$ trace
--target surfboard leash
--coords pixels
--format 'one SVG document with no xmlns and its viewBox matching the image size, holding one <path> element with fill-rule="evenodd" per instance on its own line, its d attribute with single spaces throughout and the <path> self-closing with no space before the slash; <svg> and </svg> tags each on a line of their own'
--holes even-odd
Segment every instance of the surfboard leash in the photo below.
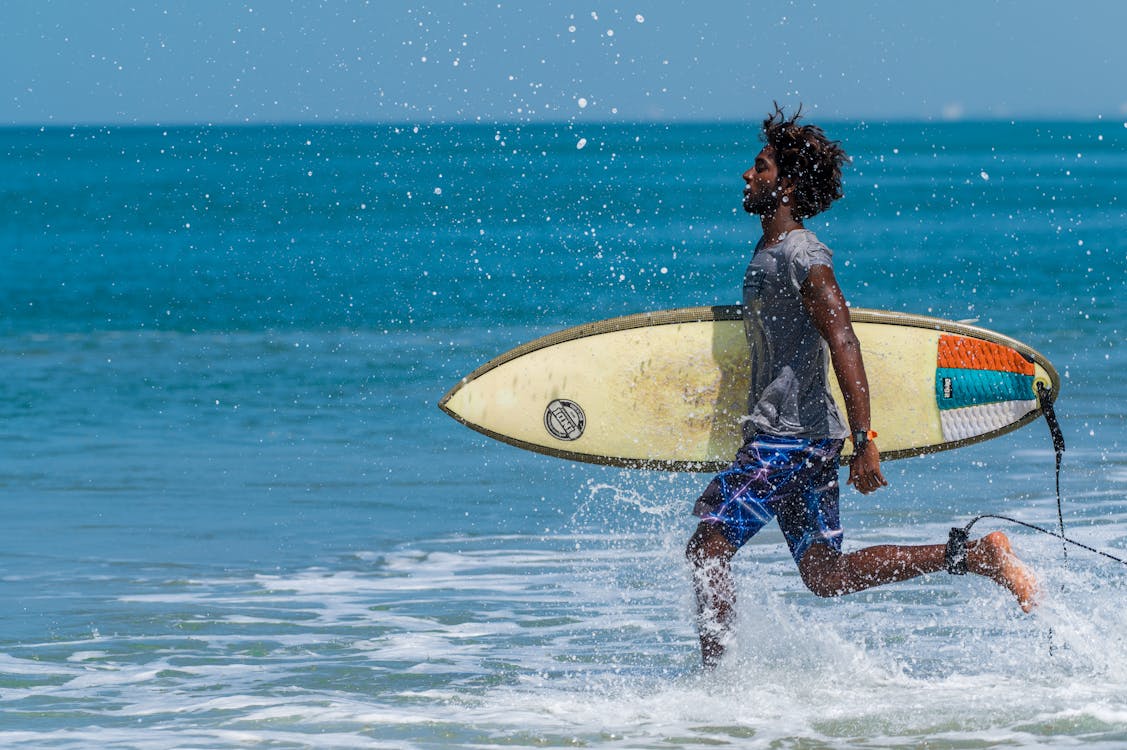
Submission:
<svg viewBox="0 0 1127 750">
<path fill-rule="evenodd" d="M 1127 560 L 1068 538 L 1065 534 L 1060 476 L 1065 443 L 1063 433 L 1054 410 L 1052 392 L 1041 383 L 1036 383 L 1042 410 L 1049 428 L 1053 443 L 1055 455 L 1056 489 L 1059 533 L 1033 524 L 1006 516 L 994 514 L 983 514 L 976 517 L 963 527 L 953 527 L 950 532 L 946 550 L 946 566 L 949 573 L 960 575 L 967 573 L 966 554 L 966 547 L 971 529 L 978 521 L 989 518 L 1000 520 L 1019 525 L 1062 540 L 1063 555 L 1066 559 L 1069 545 L 1103 556 L 1121 564 L 1127 566 Z"/>
<path fill-rule="evenodd" d="M 1064 436 L 1055 412 L 1054 405 L 1055 398 L 1050 389 L 1045 386 L 1043 382 L 1038 382 L 1036 386 L 1042 409 L 1052 438 L 1055 455 L 1055 474 L 1059 535 L 1063 539 L 1062 545 L 1064 558 L 1067 559 L 1067 540 L 1065 534 L 1062 497 L 1060 480 L 1063 454 L 1065 450 Z"/>
<path fill-rule="evenodd" d="M 1052 530 L 1010 517 L 996 514 L 983 514 L 974 518 L 964 527 L 952 527 L 947 548 L 947 558 L 948 572 L 956 574 L 963 574 L 967 573 L 966 564 L 966 544 L 970 530 L 978 521 L 990 518 L 1004 521 L 1022 526 L 1041 533 L 1061 539 L 1065 546 L 1071 545 L 1110 559 L 1123 565 L 1127 566 L 1127 560 L 1066 537 Z M 955 566 L 960 570 L 951 570 Z"/>
</svg>

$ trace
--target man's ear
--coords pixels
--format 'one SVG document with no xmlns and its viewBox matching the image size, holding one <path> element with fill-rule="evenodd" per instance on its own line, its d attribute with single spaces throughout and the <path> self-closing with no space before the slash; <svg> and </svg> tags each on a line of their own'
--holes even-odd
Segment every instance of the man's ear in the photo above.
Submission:
<svg viewBox="0 0 1127 750">
<path fill-rule="evenodd" d="M 790 178 L 780 177 L 778 182 L 781 193 L 786 202 L 790 202 L 793 203 L 796 186 L 794 182 Z"/>
</svg>

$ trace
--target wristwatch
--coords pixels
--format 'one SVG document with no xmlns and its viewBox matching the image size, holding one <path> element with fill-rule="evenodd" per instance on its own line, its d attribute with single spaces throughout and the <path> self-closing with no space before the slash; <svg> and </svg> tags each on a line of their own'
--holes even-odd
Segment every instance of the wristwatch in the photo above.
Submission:
<svg viewBox="0 0 1127 750">
<path fill-rule="evenodd" d="M 854 444 L 854 455 L 859 455 L 870 441 L 876 437 L 876 433 L 870 430 L 858 430 L 853 432 L 851 438 Z"/>
</svg>

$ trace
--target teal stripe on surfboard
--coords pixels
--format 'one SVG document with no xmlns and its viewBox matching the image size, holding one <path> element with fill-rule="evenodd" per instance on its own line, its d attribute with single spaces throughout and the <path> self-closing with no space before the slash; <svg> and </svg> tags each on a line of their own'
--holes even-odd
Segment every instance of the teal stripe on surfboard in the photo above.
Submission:
<svg viewBox="0 0 1127 750">
<path fill-rule="evenodd" d="M 991 403 L 1010 401 L 1027 401 L 1035 397 L 1033 376 L 1004 371 L 951 368 L 939 368 L 936 372 L 936 402 L 941 411 Z"/>
</svg>

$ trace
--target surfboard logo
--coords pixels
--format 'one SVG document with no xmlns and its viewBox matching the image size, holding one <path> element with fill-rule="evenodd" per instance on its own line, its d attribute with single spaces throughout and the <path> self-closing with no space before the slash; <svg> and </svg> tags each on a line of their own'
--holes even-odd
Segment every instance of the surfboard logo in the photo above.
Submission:
<svg viewBox="0 0 1127 750">
<path fill-rule="evenodd" d="M 586 425 L 586 415 L 580 406 L 572 401 L 564 399 L 555 399 L 548 404 L 544 414 L 544 426 L 553 437 L 563 441 L 573 441 L 582 436 Z"/>
</svg>

